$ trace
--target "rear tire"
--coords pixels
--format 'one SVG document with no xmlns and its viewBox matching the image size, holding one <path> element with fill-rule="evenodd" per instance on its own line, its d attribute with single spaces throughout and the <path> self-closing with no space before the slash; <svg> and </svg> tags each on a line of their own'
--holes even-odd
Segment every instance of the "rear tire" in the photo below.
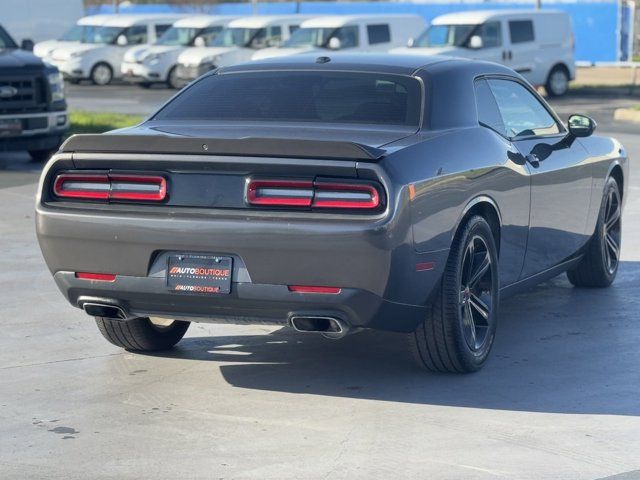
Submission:
<svg viewBox="0 0 640 480">
<path fill-rule="evenodd" d="M 551 97 L 559 97 L 565 95 L 569 88 L 569 73 L 565 67 L 561 65 L 555 65 L 549 74 L 545 86 L 546 94 Z"/>
<path fill-rule="evenodd" d="M 595 232 L 588 245 L 583 258 L 575 267 L 567 272 L 568 279 L 576 287 L 604 288 L 610 286 L 616 276 L 618 268 L 621 242 L 621 198 L 618 184 L 614 178 L 610 177 L 606 182 Z"/>
<path fill-rule="evenodd" d="M 461 373 L 475 371 L 481 368 L 487 359 L 494 340 L 498 313 L 499 294 L 498 261 L 496 245 L 490 226 L 482 216 L 473 215 L 454 238 L 440 288 L 427 317 L 409 337 L 411 347 L 418 365 L 432 371 Z"/>
<path fill-rule="evenodd" d="M 154 351 L 170 349 L 183 338 L 191 322 L 174 320 L 168 325 L 160 325 L 157 321 L 146 318 L 137 318 L 125 321 L 101 317 L 95 317 L 98 328 L 104 337 L 112 344 L 130 351 Z"/>
</svg>

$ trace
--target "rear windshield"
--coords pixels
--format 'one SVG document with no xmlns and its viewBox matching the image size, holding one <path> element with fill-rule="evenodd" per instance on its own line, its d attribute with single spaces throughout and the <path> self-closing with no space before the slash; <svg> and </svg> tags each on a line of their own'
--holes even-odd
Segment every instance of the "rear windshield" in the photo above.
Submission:
<svg viewBox="0 0 640 480">
<path fill-rule="evenodd" d="M 265 71 L 213 75 L 205 77 L 179 95 L 154 116 L 153 120 L 186 120 L 339 123 L 375 124 L 409 126 L 419 126 L 422 101 L 421 86 L 417 79 L 405 76 L 369 73 L 294 71 Z"/>
</svg>

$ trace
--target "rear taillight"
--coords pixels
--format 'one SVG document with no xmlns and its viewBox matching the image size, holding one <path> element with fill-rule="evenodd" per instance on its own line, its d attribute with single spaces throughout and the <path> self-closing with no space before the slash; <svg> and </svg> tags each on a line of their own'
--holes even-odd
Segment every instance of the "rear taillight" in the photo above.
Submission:
<svg viewBox="0 0 640 480">
<path fill-rule="evenodd" d="M 247 191 L 247 199 L 250 204 L 255 205 L 286 206 L 311 206 L 314 192 L 313 187 L 313 182 L 309 181 L 267 180 L 254 180 L 249 183 Z"/>
<path fill-rule="evenodd" d="M 308 207 L 320 209 L 342 209 L 373 210 L 379 208 L 382 202 L 379 188 L 371 183 L 358 183 L 351 181 L 334 180 L 330 181 L 290 180 L 252 180 L 248 183 L 247 192 L 247 201 L 250 205 L 263 206 L 290 207 Z"/>
<path fill-rule="evenodd" d="M 67 173 L 56 176 L 53 190 L 55 195 L 62 198 L 67 198 L 91 200 L 137 201 L 160 202 L 166 198 L 167 194 L 166 178 L 160 176 L 105 174 L 86 174 Z"/>
</svg>

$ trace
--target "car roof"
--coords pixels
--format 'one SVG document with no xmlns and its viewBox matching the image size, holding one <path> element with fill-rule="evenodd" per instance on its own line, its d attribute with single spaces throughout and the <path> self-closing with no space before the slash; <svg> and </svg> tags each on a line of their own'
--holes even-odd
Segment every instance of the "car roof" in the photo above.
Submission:
<svg viewBox="0 0 640 480">
<path fill-rule="evenodd" d="M 293 14 L 295 15 L 263 15 L 247 17 L 243 17 L 230 22 L 228 26 L 231 28 L 262 28 L 277 23 L 293 21 L 303 22 L 312 17 L 307 15 Z"/>
<path fill-rule="evenodd" d="M 470 24 L 474 25 L 483 23 L 491 19 L 495 19 L 514 16 L 544 16 L 561 14 L 566 16 L 566 12 L 550 10 L 514 9 L 495 9 L 493 10 L 482 10 L 466 11 L 446 14 L 436 17 L 432 20 L 431 24 L 435 25 L 442 24 Z"/>
<path fill-rule="evenodd" d="M 463 70 L 473 66 L 471 70 L 482 70 L 486 73 L 518 75 L 511 70 L 499 64 L 445 56 L 429 56 L 410 54 L 400 54 L 394 55 L 375 53 L 337 53 L 328 51 L 325 55 L 321 53 L 286 56 L 269 58 L 222 68 L 217 71 L 222 74 L 227 73 L 250 71 L 287 70 L 334 70 L 411 75 L 420 70 L 429 72 L 435 65 L 446 65 L 445 70 Z"/>
<path fill-rule="evenodd" d="M 304 22 L 301 26 L 303 28 L 336 28 L 350 24 L 367 21 L 383 21 L 387 22 L 396 19 L 400 20 L 405 19 L 421 18 L 419 16 L 410 14 L 366 14 L 364 15 L 335 15 L 323 16 L 312 18 Z"/>
<path fill-rule="evenodd" d="M 103 25 L 105 26 L 128 27 L 142 23 L 157 21 L 167 21 L 172 23 L 182 18 L 188 17 L 185 15 L 162 14 L 118 14 L 107 20 Z"/>
<path fill-rule="evenodd" d="M 182 18 L 176 21 L 173 26 L 177 27 L 198 28 L 202 28 L 213 25 L 220 24 L 225 24 L 238 18 L 237 16 L 223 16 L 201 15 L 197 15 L 195 16 L 191 16 L 186 18 Z"/>
</svg>

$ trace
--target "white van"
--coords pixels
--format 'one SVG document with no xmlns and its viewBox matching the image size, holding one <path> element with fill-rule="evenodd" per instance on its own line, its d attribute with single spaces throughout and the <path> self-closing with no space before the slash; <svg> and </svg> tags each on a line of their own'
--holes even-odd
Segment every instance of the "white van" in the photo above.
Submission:
<svg viewBox="0 0 640 480">
<path fill-rule="evenodd" d="M 184 81 L 190 81 L 211 70 L 222 66 L 226 66 L 250 60 L 253 54 L 258 50 L 280 45 L 290 37 L 293 32 L 299 28 L 302 23 L 311 17 L 300 15 L 291 15 L 287 16 L 262 16 L 246 17 L 232 21 L 215 39 L 203 46 L 189 48 L 178 57 L 178 77 Z"/>
<path fill-rule="evenodd" d="M 57 48 L 63 47 L 82 42 L 84 39 L 93 37 L 96 28 L 101 26 L 108 20 L 114 16 L 111 14 L 106 14 L 102 15 L 94 15 L 81 18 L 75 25 L 65 32 L 62 36 L 55 40 L 47 40 L 37 43 L 34 47 L 33 53 L 44 60 L 48 61 L 53 51 Z"/>
<path fill-rule="evenodd" d="M 84 15 L 84 9 L 83 0 L 0 0 L 0 19 L 4 27 L 19 43 L 27 38 L 33 42 L 37 42 L 60 37 Z"/>
<path fill-rule="evenodd" d="M 279 48 L 269 48 L 256 53 L 252 58 L 253 60 L 323 50 L 344 50 L 365 52 L 386 51 L 393 47 L 407 44 L 408 40 L 423 31 L 426 26 L 426 22 L 422 17 L 415 15 L 346 15 L 344 16 L 328 16 L 311 19 L 303 23 L 300 28 Z"/>
<path fill-rule="evenodd" d="M 218 16 L 200 15 L 177 20 L 153 45 L 133 47 L 126 52 L 121 68 L 121 72 L 124 80 L 133 83 L 137 83 L 144 88 L 156 83 L 165 83 L 171 88 L 179 88 L 183 83 L 177 77 L 177 60 L 180 54 L 190 47 L 196 45 L 202 46 L 212 42 L 228 23 L 238 17 L 226 16 Z"/>
<path fill-rule="evenodd" d="M 137 14 L 115 15 L 94 31 L 93 36 L 85 38 L 83 42 L 58 48 L 51 53 L 50 63 L 56 65 L 66 79 L 76 83 L 87 78 L 97 85 L 107 85 L 115 78 L 121 77 L 121 64 L 128 47 L 153 43 L 178 20 L 187 15 L 157 14 L 153 15 Z"/>
<path fill-rule="evenodd" d="M 563 11 L 496 10 L 494 11 L 471 11 L 444 15 L 434 19 L 429 28 L 406 48 L 394 49 L 391 53 L 435 55 L 448 55 L 490 61 L 503 64 L 520 73 L 534 86 L 544 86 L 549 96 L 561 96 L 567 92 L 569 81 L 575 79 L 574 40 L 570 17 Z"/>
</svg>

